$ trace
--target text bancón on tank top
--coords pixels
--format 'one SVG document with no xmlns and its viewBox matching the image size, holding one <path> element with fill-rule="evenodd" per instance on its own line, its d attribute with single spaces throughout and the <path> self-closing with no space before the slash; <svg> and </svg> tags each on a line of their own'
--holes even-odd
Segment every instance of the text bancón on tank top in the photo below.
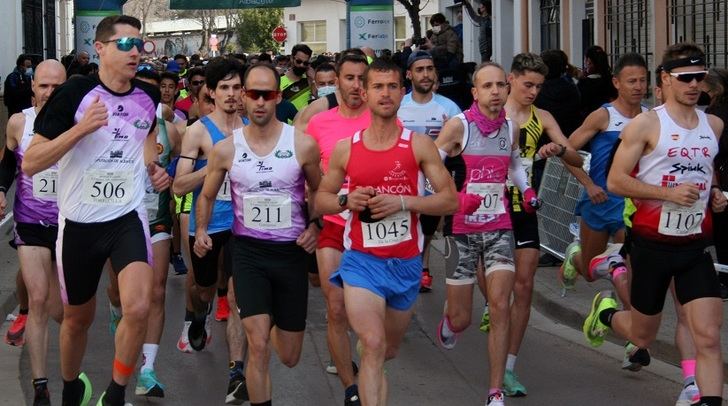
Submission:
<svg viewBox="0 0 728 406">
<path fill-rule="evenodd" d="M 238 236 L 244 236 L 269 241 L 290 242 L 295 241 L 304 230 L 306 225 L 305 210 L 305 177 L 301 166 L 295 155 L 295 128 L 284 123 L 277 145 L 265 156 L 257 156 L 249 146 L 244 135 L 244 129 L 236 129 L 233 133 L 235 150 L 229 176 L 231 184 L 234 213 L 233 233 Z"/>
<path fill-rule="evenodd" d="M 453 217 L 452 233 L 457 235 L 511 229 L 511 219 L 507 209 L 508 203 L 506 196 L 506 184 L 512 151 L 511 120 L 506 120 L 500 128 L 494 132 L 486 135 L 482 134 L 475 123 L 468 122 L 463 113 L 457 116 L 462 122 L 464 127 L 462 156 L 466 166 L 463 190 L 470 194 L 475 194 L 484 198 L 480 207 L 471 215 L 465 215 L 460 208 Z"/>
<path fill-rule="evenodd" d="M 380 194 L 418 196 L 423 193 L 424 179 L 416 160 L 412 146 L 412 131 L 403 128 L 399 139 L 392 148 L 380 151 L 369 150 L 364 144 L 361 130 L 352 136 L 350 156 L 346 169 L 349 180 L 350 189 L 354 190 L 358 187 L 372 187 Z M 378 221 L 367 223 L 360 221 L 360 212 L 352 212 L 347 221 L 344 236 L 344 245 L 346 249 L 362 252 L 382 258 L 395 258 L 408 259 L 421 254 L 423 241 L 417 213 L 409 211 L 400 211 Z"/>
<path fill-rule="evenodd" d="M 58 221 L 58 208 L 56 200 L 58 181 L 58 175 L 57 164 L 31 177 L 27 176 L 21 169 L 22 162 L 26 151 L 34 136 L 33 126 L 37 114 L 33 106 L 22 111 L 25 121 L 22 135 L 15 152 L 17 164 L 15 198 L 13 207 L 14 219 L 16 223 L 49 224 L 57 225 Z"/>
<path fill-rule="evenodd" d="M 654 150 L 639 159 L 635 177 L 642 182 L 652 185 L 666 187 L 676 187 L 683 183 L 692 183 L 697 185 L 700 191 L 700 198 L 690 208 L 666 201 L 637 199 L 633 199 L 637 209 L 633 221 L 633 234 L 652 240 L 675 244 L 687 243 L 692 240 L 699 240 L 712 233 L 709 204 L 710 188 L 713 175 L 713 161 L 718 151 L 717 138 L 710 126 L 706 114 L 696 109 L 699 124 L 693 129 L 685 129 L 674 122 L 663 105 L 655 108 L 660 124 L 660 132 L 658 142 Z"/>
<path fill-rule="evenodd" d="M 207 233 L 210 234 L 230 230 L 233 220 L 233 214 L 230 190 L 229 178 L 226 176 L 222 186 L 218 192 L 209 221 Z M 211 138 L 213 146 L 225 138 L 223 134 L 209 117 L 205 116 L 199 119 L 205 126 Z M 189 234 L 194 236 L 196 229 L 196 202 L 201 190 L 200 186 L 193 191 L 193 198 L 189 221 Z M 207 166 L 207 159 L 199 159 L 195 161 L 194 170 L 196 171 Z"/>
</svg>

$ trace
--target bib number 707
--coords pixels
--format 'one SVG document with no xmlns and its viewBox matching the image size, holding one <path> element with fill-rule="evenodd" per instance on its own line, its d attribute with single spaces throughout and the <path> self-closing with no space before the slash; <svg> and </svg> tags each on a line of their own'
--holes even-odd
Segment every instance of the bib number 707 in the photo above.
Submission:
<svg viewBox="0 0 728 406">
<path fill-rule="evenodd" d="M 363 242 L 363 246 L 366 248 L 389 246 L 395 245 L 405 241 L 411 240 L 412 236 L 411 229 L 411 216 L 409 211 L 401 211 L 374 223 L 361 223 Z"/>
</svg>

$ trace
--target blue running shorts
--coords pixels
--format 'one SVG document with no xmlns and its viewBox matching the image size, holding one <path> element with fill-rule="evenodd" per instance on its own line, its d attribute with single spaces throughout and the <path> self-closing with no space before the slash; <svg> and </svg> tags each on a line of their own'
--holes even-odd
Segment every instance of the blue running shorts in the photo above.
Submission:
<svg viewBox="0 0 728 406">
<path fill-rule="evenodd" d="M 575 209 L 575 215 L 581 216 L 584 221 L 590 229 L 601 232 L 606 232 L 610 235 L 614 235 L 616 232 L 625 227 L 623 216 L 624 206 L 624 198 L 611 195 L 610 194 L 606 202 L 594 205 L 591 201 L 585 194 L 583 194 Z"/>
<path fill-rule="evenodd" d="M 352 286 L 366 289 L 385 299 L 387 306 L 400 311 L 409 310 L 415 302 L 419 293 L 422 264 L 420 255 L 409 259 L 391 258 L 380 258 L 372 255 L 346 249 L 343 254 L 339 268 L 329 278 L 332 283 L 340 287 L 345 283 Z"/>
</svg>

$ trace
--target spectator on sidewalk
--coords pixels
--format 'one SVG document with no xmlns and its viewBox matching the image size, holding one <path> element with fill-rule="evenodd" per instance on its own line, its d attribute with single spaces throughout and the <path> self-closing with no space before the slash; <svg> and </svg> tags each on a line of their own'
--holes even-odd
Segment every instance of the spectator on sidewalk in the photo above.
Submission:
<svg viewBox="0 0 728 406">
<path fill-rule="evenodd" d="M 8 117 L 20 112 L 26 108 L 31 107 L 32 103 L 32 92 L 31 88 L 32 72 L 32 62 L 29 56 L 22 54 L 17 57 L 15 69 L 7 76 L 4 85 L 4 103 L 8 110 Z"/>
<path fill-rule="evenodd" d="M 468 0 L 463 0 L 463 4 L 472 20 L 479 29 L 479 49 L 481 57 L 481 62 L 491 61 L 492 53 L 492 31 L 491 8 L 491 2 L 488 0 L 482 0 L 478 6 L 476 13 L 476 11 Z"/>
<path fill-rule="evenodd" d="M 442 13 L 435 13 L 430 19 L 430 23 L 432 26 L 433 35 L 432 37 L 433 51 L 443 49 L 452 57 L 452 61 L 455 65 L 463 61 L 463 52 L 462 43 L 457 34 L 450 25 Z"/>
<path fill-rule="evenodd" d="M 581 125 L 582 118 L 579 112 L 581 104 L 581 97 L 578 88 L 566 73 L 569 64 L 567 55 L 562 50 L 547 50 L 540 55 L 548 68 L 548 73 L 544 82 L 541 90 L 534 103 L 538 107 L 543 109 L 551 113 L 559 126 L 567 137 Z"/>
<path fill-rule="evenodd" d="M 586 117 L 592 112 L 604 104 L 616 98 L 616 92 L 612 84 L 612 76 L 606 52 L 599 46 L 594 46 L 588 47 L 585 52 L 583 77 L 579 80 L 578 87 L 581 94 L 582 105 L 581 110 L 582 117 Z"/>
</svg>

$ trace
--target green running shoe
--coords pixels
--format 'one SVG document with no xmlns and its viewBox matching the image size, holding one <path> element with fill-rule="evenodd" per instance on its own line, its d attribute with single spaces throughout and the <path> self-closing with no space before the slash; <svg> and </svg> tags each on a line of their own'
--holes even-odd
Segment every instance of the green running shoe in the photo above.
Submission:
<svg viewBox="0 0 728 406">
<path fill-rule="evenodd" d="M 164 385 L 159 382 L 154 370 L 146 369 L 138 374 L 137 383 L 135 389 L 135 394 L 139 396 L 155 397 L 164 398 Z"/>
<path fill-rule="evenodd" d="M 83 396 L 80 403 L 80 406 L 88 406 L 90 403 L 92 395 L 92 386 L 90 381 L 87 375 L 83 372 L 79 374 L 78 378 L 84 385 Z"/>
<path fill-rule="evenodd" d="M 104 401 L 105 397 L 105 392 L 103 392 L 96 405 L 97 406 L 107 406 L 107 402 Z M 130 403 L 125 401 L 124 406 L 134 406 Z"/>
<path fill-rule="evenodd" d="M 560 281 L 561 284 L 564 289 L 573 290 L 575 285 L 576 280 L 578 273 L 573 263 L 574 256 L 581 252 L 581 248 L 578 241 L 575 241 L 567 246 L 565 254 L 565 259 L 561 266 L 559 271 Z"/>
<path fill-rule="evenodd" d="M 484 307 L 484 308 L 479 329 L 481 331 L 484 333 L 488 333 L 490 329 L 490 323 L 489 308 L 487 302 Z"/>
<path fill-rule="evenodd" d="M 614 293 L 610 290 L 597 293 L 593 300 L 590 312 L 584 322 L 582 330 L 587 341 L 594 347 L 598 347 L 602 345 L 604 341 L 604 337 L 610 328 L 599 320 L 599 315 L 603 310 L 610 309 L 617 309 L 617 304 Z"/>
<path fill-rule="evenodd" d="M 526 388 L 518 381 L 518 377 L 514 372 L 510 370 L 506 370 L 504 375 L 503 388 L 503 392 L 506 396 L 511 397 L 523 397 L 527 395 Z"/>
</svg>

